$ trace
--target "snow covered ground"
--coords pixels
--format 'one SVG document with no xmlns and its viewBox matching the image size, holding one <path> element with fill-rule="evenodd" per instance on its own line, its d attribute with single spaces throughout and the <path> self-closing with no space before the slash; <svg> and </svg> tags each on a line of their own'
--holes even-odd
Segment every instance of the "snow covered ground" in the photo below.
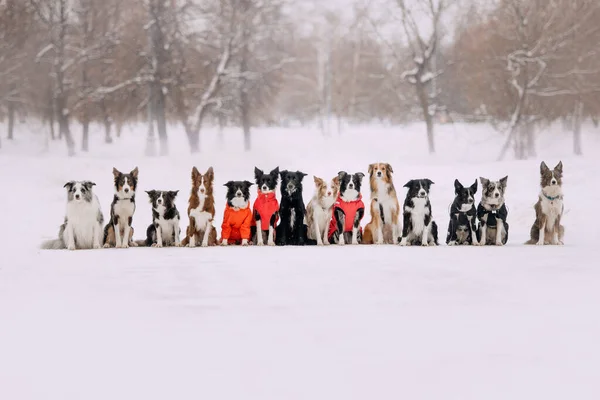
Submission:
<svg viewBox="0 0 600 400">
<path fill-rule="evenodd" d="M 188 155 L 184 136 L 174 128 L 171 132 L 171 157 L 143 158 L 144 126 L 125 127 L 121 138 L 112 146 L 103 144 L 100 127 L 93 130 L 91 154 L 65 159 L 64 143 L 44 143 L 43 128 L 31 124 L 20 126 L 14 143 L 3 140 L 0 152 L 0 180 L 3 184 L 0 277 L 0 399 L 14 400 L 199 399 L 525 399 L 599 399 L 600 335 L 600 271 L 597 266 L 599 231 L 594 212 L 598 194 L 596 174 L 599 168 L 600 132 L 591 126 L 584 137 L 585 157 L 571 157 L 571 139 L 554 126 L 540 138 L 538 160 L 494 162 L 503 138 L 487 127 L 461 124 L 438 126 L 438 156 L 428 156 L 422 125 L 391 128 L 371 126 L 353 128 L 325 139 L 309 128 L 263 129 L 255 133 L 255 151 L 244 154 L 237 130 L 226 130 L 221 138 L 212 129 L 203 136 L 204 152 L 195 156 Z M 54 237 L 63 218 L 65 195 L 62 185 L 70 179 L 93 179 L 106 216 L 112 196 L 112 166 L 125 171 L 140 166 L 138 208 L 133 224 L 140 239 L 152 217 L 143 189 L 180 189 L 178 208 L 185 211 L 192 164 L 204 171 L 212 164 L 216 171 L 217 225 L 221 221 L 225 192 L 221 184 L 230 179 L 253 179 L 253 167 L 299 169 L 307 173 L 304 195 L 307 203 L 312 193 L 312 174 L 330 179 L 341 169 L 366 172 L 369 162 L 389 161 L 395 169 L 395 183 L 403 201 L 403 183 L 412 178 L 428 177 L 435 182 L 431 193 L 434 215 L 444 238 L 455 177 L 469 185 L 479 176 L 499 178 L 507 174 L 510 235 L 507 247 L 465 248 L 407 248 L 384 246 L 277 248 L 141 249 L 66 252 L 37 250 L 41 240 Z M 552 167 L 561 159 L 565 166 L 565 247 L 524 246 L 533 217 L 542 158 Z"/>
</svg>

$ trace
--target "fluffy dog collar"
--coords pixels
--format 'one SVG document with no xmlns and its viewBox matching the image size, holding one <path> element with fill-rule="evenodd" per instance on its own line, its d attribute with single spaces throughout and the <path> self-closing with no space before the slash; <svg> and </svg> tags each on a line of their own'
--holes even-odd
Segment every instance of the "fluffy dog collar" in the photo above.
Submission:
<svg viewBox="0 0 600 400">
<path fill-rule="evenodd" d="M 552 196 L 548 196 L 547 194 L 542 191 L 542 193 L 544 196 L 546 198 L 551 201 L 557 200 L 558 199 L 562 199 L 562 195 L 558 195 L 553 197 Z"/>
</svg>

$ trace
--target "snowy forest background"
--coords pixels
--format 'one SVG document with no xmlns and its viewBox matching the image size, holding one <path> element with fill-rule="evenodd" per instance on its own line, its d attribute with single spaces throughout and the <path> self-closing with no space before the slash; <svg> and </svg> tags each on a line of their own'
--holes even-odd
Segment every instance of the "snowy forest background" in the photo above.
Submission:
<svg viewBox="0 0 600 400">
<path fill-rule="evenodd" d="M 34 119 L 42 122 L 50 139 L 64 141 L 69 155 L 89 151 L 90 123 L 102 124 L 106 143 L 112 143 L 125 123 L 148 125 L 147 155 L 167 155 L 171 125 L 183 127 L 191 153 L 201 152 L 203 126 L 236 127 L 243 131 L 244 149 L 251 150 L 253 128 L 317 125 L 324 135 L 343 134 L 344 125 L 380 123 L 396 126 L 415 121 L 423 121 L 423 136 L 431 153 L 436 151 L 436 125 L 460 122 L 484 122 L 506 136 L 495 157 L 501 158 L 511 151 L 518 160 L 536 156 L 536 139 L 550 123 L 561 123 L 565 134 L 573 135 L 573 153 L 582 154 L 581 125 L 586 119 L 597 125 L 600 109 L 600 1 L 594 0 L 394 0 L 302 1 L 282 0 L 0 0 L 0 116 L 2 141 L 14 139 L 16 125 Z"/>
</svg>

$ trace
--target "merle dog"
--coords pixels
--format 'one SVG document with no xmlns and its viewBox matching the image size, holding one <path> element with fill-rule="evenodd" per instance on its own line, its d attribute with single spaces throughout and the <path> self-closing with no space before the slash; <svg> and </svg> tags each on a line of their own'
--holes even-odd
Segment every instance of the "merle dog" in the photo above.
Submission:
<svg viewBox="0 0 600 400">
<path fill-rule="evenodd" d="M 500 246 L 506 244 L 508 237 L 509 224 L 507 222 L 508 210 L 505 204 L 505 194 L 507 183 L 507 175 L 498 181 L 494 181 L 481 177 L 480 178 L 482 186 L 482 196 L 481 201 L 477 209 L 477 217 L 480 223 L 479 232 L 479 245 L 496 245 Z"/>
<path fill-rule="evenodd" d="M 302 181 L 306 174 L 300 171 L 292 172 L 285 170 L 280 171 L 281 183 L 280 187 L 281 195 L 280 212 L 279 210 L 280 222 L 276 229 L 276 244 L 280 246 L 287 245 L 305 245 L 307 228 L 305 222 L 305 206 L 302 195 L 303 190 Z"/>
<path fill-rule="evenodd" d="M 433 245 L 438 245 L 438 231 L 437 224 L 433 221 L 432 214 L 431 204 L 429 200 L 429 193 L 431 185 L 435 183 L 428 179 L 418 179 L 416 180 L 411 180 L 404 185 L 408 189 L 403 208 L 403 224 L 402 237 L 399 244 L 403 246 L 416 244 L 424 246 Z"/>
<path fill-rule="evenodd" d="M 474 198 L 477 189 L 478 183 L 476 179 L 474 184 L 466 188 L 456 179 L 454 183 L 455 191 L 456 196 L 452 204 L 450 212 L 450 219 L 446 241 L 447 245 L 461 245 L 470 244 L 475 245 L 479 242 L 477 235 L 477 215 Z"/>
</svg>

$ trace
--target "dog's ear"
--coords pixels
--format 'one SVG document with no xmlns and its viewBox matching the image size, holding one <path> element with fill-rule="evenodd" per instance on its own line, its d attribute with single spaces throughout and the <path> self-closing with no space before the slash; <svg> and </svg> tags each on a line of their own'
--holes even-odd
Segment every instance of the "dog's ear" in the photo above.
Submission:
<svg viewBox="0 0 600 400">
<path fill-rule="evenodd" d="M 114 170 L 112 170 L 114 178 L 117 178 L 121 173 L 122 172 L 118 171 L 114 166 L 113 169 Z"/>
<path fill-rule="evenodd" d="M 338 179 L 341 181 L 339 182 L 343 181 L 344 177 L 348 174 L 347 173 L 346 171 L 339 171 L 338 174 Z"/>
<path fill-rule="evenodd" d="M 234 183 L 234 181 L 230 181 L 226 182 L 223 186 L 225 186 L 229 188 L 230 190 L 233 187 Z"/>
<path fill-rule="evenodd" d="M 253 183 L 249 181 L 245 180 L 244 182 L 243 180 L 243 184 L 247 187 L 249 188 L 250 187 L 254 184 Z"/>
<path fill-rule="evenodd" d="M 154 190 L 149 190 L 151 191 L 146 191 L 146 192 L 148 195 L 150 199 L 151 202 L 152 200 L 156 195 L 156 191 Z"/>
<path fill-rule="evenodd" d="M 138 176 L 139 170 L 137 166 L 129 173 L 136 179 L 138 178 Z"/>
<path fill-rule="evenodd" d="M 477 192 L 478 184 L 477 178 L 472 186 L 471 184 L 470 190 L 472 191 L 473 195 L 474 194 Z"/>
<path fill-rule="evenodd" d="M 70 181 L 66 183 L 65 183 L 63 187 L 68 189 L 69 192 L 73 187 L 75 185 L 75 181 Z"/>
<path fill-rule="evenodd" d="M 435 183 L 429 179 L 424 179 L 424 180 L 427 184 L 429 186 L 433 185 Z"/>
<path fill-rule="evenodd" d="M 376 164 L 370 164 L 368 167 L 368 171 L 369 175 L 372 175 L 374 168 Z"/>
<path fill-rule="evenodd" d="M 324 184 L 324 180 L 316 176 L 313 176 L 314 181 L 315 185 L 320 186 L 322 186 Z"/>
<path fill-rule="evenodd" d="M 307 176 L 307 174 L 300 171 L 296 171 L 296 173 L 299 178 L 299 182 L 303 182 L 302 181 L 305 176 Z"/>
<path fill-rule="evenodd" d="M 483 187 L 487 187 L 490 181 L 488 181 L 490 180 L 483 177 L 478 178 L 480 179 L 482 186 Z"/>
<path fill-rule="evenodd" d="M 563 166 L 562 161 L 558 161 L 560 162 L 555 166 L 554 171 L 560 173 L 558 174 L 562 174 L 563 170 Z"/>
<path fill-rule="evenodd" d="M 507 182 L 508 176 L 506 176 L 499 180 L 500 185 L 504 188 L 506 188 L 507 184 Z"/>
<path fill-rule="evenodd" d="M 270 175 L 276 179 L 279 175 L 279 167 L 277 167 L 273 169 L 269 174 Z"/>
<path fill-rule="evenodd" d="M 174 199 L 177 195 L 179 191 L 180 190 L 176 190 L 174 191 L 170 191 L 168 192 L 170 196 Z"/>
<path fill-rule="evenodd" d="M 254 169 L 254 175 L 256 180 L 257 180 L 263 175 L 263 171 L 259 169 L 256 166 Z"/>
<path fill-rule="evenodd" d="M 205 175 L 208 177 L 209 181 L 213 181 L 214 179 L 214 171 L 212 166 L 208 168 Z"/>
<path fill-rule="evenodd" d="M 333 184 L 338 187 L 340 186 L 340 180 L 339 176 L 337 176 L 332 179 Z"/>
<path fill-rule="evenodd" d="M 540 165 L 540 172 L 542 175 L 550 171 L 548 167 L 544 161 L 542 161 Z"/>
<path fill-rule="evenodd" d="M 414 182 L 414 180 L 411 180 L 407 182 L 404 186 L 404 187 L 408 188 L 412 187 L 412 186 Z"/>
<path fill-rule="evenodd" d="M 199 178 L 200 174 L 200 173 L 196 166 L 193 166 L 191 174 L 192 180 L 195 181 Z"/>
<path fill-rule="evenodd" d="M 464 188 L 462 184 L 457 180 L 459 179 L 455 179 L 454 184 L 455 189 L 455 193 L 458 194 L 458 192 Z"/>
<path fill-rule="evenodd" d="M 385 164 L 387 169 L 390 173 L 393 173 L 394 172 L 392 166 L 388 163 Z"/>
<path fill-rule="evenodd" d="M 279 173 L 281 179 L 283 180 L 288 173 L 288 171 L 286 170 L 281 170 Z"/>
<path fill-rule="evenodd" d="M 364 179 L 365 174 L 361 172 L 357 172 L 356 174 L 355 172 L 355 176 L 360 180 L 358 181 L 362 181 L 363 177 Z"/>
<path fill-rule="evenodd" d="M 97 185 L 94 182 L 90 181 L 85 181 L 81 183 L 83 184 L 82 185 L 86 187 L 89 190 L 91 190 L 93 186 Z"/>
</svg>

